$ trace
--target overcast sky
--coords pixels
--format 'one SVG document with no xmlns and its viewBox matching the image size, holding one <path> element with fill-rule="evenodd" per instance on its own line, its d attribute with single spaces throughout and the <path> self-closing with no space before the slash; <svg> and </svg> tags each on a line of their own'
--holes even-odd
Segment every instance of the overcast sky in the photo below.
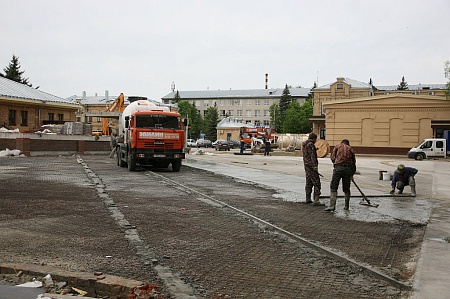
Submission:
<svg viewBox="0 0 450 299">
<path fill-rule="evenodd" d="M 444 74 L 444 62 L 450 59 L 450 0 L 339 1 L 213 0 L 146 1 L 88 0 L 0 0 L 1 39 L 0 54 L 0 72 L 9 64 L 13 54 L 18 56 L 24 76 L 42 91 L 64 98 L 87 91 L 87 95 L 104 94 L 107 89 L 112 97 L 122 92 L 127 96 L 144 96 L 157 100 L 171 92 L 171 83 L 175 82 L 176 90 L 259 89 L 265 87 L 265 74 L 269 73 L 269 88 L 282 88 L 286 85 L 310 87 L 318 80 L 319 86 L 336 81 L 336 77 L 346 77 L 364 82 L 372 78 L 374 85 L 398 85 L 403 75 L 408 84 L 447 83 Z"/>
</svg>

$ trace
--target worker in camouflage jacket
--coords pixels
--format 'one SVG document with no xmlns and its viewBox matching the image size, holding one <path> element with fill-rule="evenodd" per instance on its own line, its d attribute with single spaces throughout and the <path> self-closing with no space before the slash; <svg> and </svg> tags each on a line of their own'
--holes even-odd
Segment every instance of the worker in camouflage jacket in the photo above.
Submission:
<svg viewBox="0 0 450 299">
<path fill-rule="evenodd" d="M 307 204 L 312 203 L 317 206 L 323 206 L 324 204 L 319 201 L 320 196 L 321 192 L 321 183 L 318 170 L 318 165 L 317 150 L 315 146 L 315 142 L 317 141 L 317 135 L 314 133 L 310 133 L 307 140 L 302 143 L 303 160 L 305 172 L 306 182 L 305 187 L 306 199 L 305 203 Z M 314 186 L 314 201 L 311 200 L 312 191 Z"/>
</svg>

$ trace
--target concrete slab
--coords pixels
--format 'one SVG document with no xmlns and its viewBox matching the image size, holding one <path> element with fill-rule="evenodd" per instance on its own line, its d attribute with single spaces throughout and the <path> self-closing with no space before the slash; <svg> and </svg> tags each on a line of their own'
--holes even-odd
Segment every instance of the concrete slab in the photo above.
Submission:
<svg viewBox="0 0 450 299">
<path fill-rule="evenodd" d="M 419 259 L 416 268 L 412 299 L 444 298 L 449 298 L 450 288 L 450 277 L 447 272 L 450 267 L 450 204 L 448 193 L 450 195 L 450 159 L 438 159 L 417 161 L 397 156 L 357 156 L 357 167 L 360 174 L 354 176 L 358 184 L 366 195 L 386 194 L 390 188 L 390 181 L 379 180 L 379 171 L 393 172 L 398 164 L 404 164 L 420 170 L 416 178 L 418 193 L 417 197 L 404 198 L 398 197 L 387 198 L 382 196 L 378 199 L 371 196 L 371 202 L 380 203 L 380 207 L 376 208 L 367 207 L 351 204 L 351 214 L 343 213 L 341 208 L 337 207 L 336 214 L 340 217 L 354 217 L 363 218 L 367 221 L 375 220 L 388 221 L 399 219 L 421 224 L 427 223 L 427 228 Z M 281 197 L 286 200 L 299 201 L 304 200 L 304 176 L 302 157 L 294 156 L 289 157 L 273 155 L 269 157 L 258 155 L 247 157 L 225 153 L 216 155 L 188 156 L 186 165 L 240 178 L 285 191 Z M 319 162 L 319 170 L 324 176 L 322 180 L 322 195 L 327 195 L 333 167 L 329 158 L 321 158 Z M 278 172 L 278 180 L 265 180 L 266 172 Z"/>
</svg>

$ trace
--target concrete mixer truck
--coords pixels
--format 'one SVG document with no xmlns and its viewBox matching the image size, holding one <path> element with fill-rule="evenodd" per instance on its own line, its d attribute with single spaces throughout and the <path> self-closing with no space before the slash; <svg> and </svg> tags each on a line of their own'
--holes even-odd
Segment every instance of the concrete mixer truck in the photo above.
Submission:
<svg viewBox="0 0 450 299">
<path fill-rule="evenodd" d="M 119 119 L 119 132 L 118 141 L 116 149 L 118 166 L 123 167 L 127 166 L 130 171 L 134 171 L 137 165 L 146 166 L 152 166 L 160 168 L 167 168 L 171 163 L 173 172 L 179 172 L 185 155 L 184 151 L 185 145 L 185 133 L 184 129 L 187 124 L 183 120 L 179 113 L 170 111 L 169 107 L 159 106 L 147 100 L 140 99 L 130 103 L 125 109 Z"/>
</svg>

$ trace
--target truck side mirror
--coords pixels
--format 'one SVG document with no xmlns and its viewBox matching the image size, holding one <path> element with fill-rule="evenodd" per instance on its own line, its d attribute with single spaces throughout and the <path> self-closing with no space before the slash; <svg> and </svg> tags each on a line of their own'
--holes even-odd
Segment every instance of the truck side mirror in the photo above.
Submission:
<svg viewBox="0 0 450 299">
<path fill-rule="evenodd" d="M 129 128 L 129 116 L 125 116 L 125 128 Z"/>
</svg>

